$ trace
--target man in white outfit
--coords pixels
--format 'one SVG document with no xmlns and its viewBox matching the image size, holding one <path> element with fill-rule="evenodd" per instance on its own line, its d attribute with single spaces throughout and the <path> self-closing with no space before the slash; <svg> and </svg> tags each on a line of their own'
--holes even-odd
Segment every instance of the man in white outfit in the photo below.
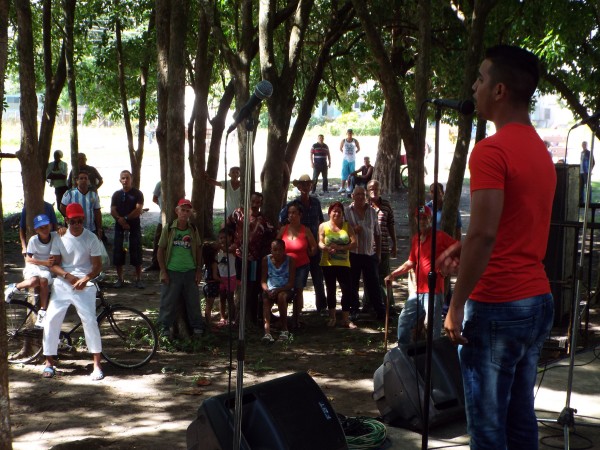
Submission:
<svg viewBox="0 0 600 450">
<path fill-rule="evenodd" d="M 87 283 L 100 273 L 102 267 L 101 256 L 101 243 L 96 235 L 84 227 L 84 212 L 82 206 L 77 203 L 72 203 L 66 206 L 66 216 L 69 227 L 60 244 L 61 264 L 52 266 L 51 271 L 58 276 L 52 286 L 52 300 L 47 310 L 43 341 L 43 352 L 46 357 L 46 363 L 43 373 L 43 378 L 52 378 L 55 374 L 55 363 L 54 356 L 57 352 L 61 326 L 69 306 L 74 305 L 83 325 L 86 345 L 89 351 L 93 356 L 93 371 L 90 377 L 93 381 L 101 380 L 104 376 L 101 365 L 101 339 L 96 317 L 96 287 Z"/>
</svg>

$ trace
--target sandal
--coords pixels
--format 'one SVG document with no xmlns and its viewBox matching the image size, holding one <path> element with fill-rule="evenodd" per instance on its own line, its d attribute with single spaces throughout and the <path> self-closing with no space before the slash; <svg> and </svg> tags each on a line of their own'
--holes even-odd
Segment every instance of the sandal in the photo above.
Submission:
<svg viewBox="0 0 600 450">
<path fill-rule="evenodd" d="M 327 326 L 332 328 L 336 326 L 336 319 L 334 318 L 329 318 L 327 322 Z"/>
<path fill-rule="evenodd" d="M 51 366 L 46 366 L 44 369 L 42 374 L 43 378 L 53 378 L 56 374 L 55 368 Z"/>
<path fill-rule="evenodd" d="M 103 379 L 104 378 L 104 374 L 102 370 L 96 369 L 95 369 L 89 376 L 92 381 L 98 381 Z"/>
</svg>

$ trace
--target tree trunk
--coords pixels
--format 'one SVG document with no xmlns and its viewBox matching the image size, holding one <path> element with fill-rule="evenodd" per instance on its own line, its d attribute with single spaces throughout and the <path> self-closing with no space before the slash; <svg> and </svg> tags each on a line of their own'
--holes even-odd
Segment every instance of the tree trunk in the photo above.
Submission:
<svg viewBox="0 0 600 450">
<path fill-rule="evenodd" d="M 37 155 L 38 163 L 41 167 L 42 189 L 39 194 L 42 198 L 44 190 L 45 170 L 49 160 L 59 98 L 66 81 L 66 41 L 63 39 L 55 72 L 53 74 L 52 41 L 52 4 L 51 0 L 43 0 L 43 31 L 44 67 L 45 86 L 43 112 L 41 118 Z M 74 20 L 74 9 L 71 15 Z"/>
<path fill-rule="evenodd" d="M 208 234 L 212 235 L 212 230 L 205 229 L 206 221 L 206 209 L 212 210 L 212 203 L 206 202 L 206 197 L 208 184 L 204 182 L 206 155 L 206 145 L 208 114 L 208 98 L 213 67 L 214 57 L 209 48 L 210 27 L 207 16 L 203 8 L 199 8 L 197 45 L 194 70 L 194 86 L 195 98 L 192 119 L 194 126 L 193 150 L 191 164 L 191 171 L 194 181 L 192 191 L 192 203 L 197 213 L 196 221 L 202 237 Z"/>
<path fill-rule="evenodd" d="M 76 77 L 74 63 L 74 21 L 76 0 L 66 0 L 64 4 L 65 24 L 66 71 L 69 101 L 71 113 L 70 118 L 70 150 L 72 159 L 77 159 L 78 149 L 78 109 L 76 85 Z M 60 205 L 56 205 L 57 210 Z"/>
<path fill-rule="evenodd" d="M 234 88 L 233 83 L 231 80 L 226 87 L 223 96 L 220 101 L 216 116 L 210 121 L 212 128 L 209 150 L 209 154 L 206 167 L 206 171 L 209 176 L 214 179 L 216 178 L 219 165 L 221 143 L 225 127 L 225 121 L 232 102 L 234 98 Z M 215 191 L 214 186 L 206 185 L 205 196 L 205 204 L 206 206 L 204 219 L 205 223 L 205 231 L 206 235 L 212 237 L 213 223 L 213 207 Z M 230 167 L 229 163 L 226 164 L 226 174 Z"/>
<path fill-rule="evenodd" d="M 8 362 L 6 356 L 0 359 L 0 450 L 8 450 L 12 449 L 12 440 L 10 418 L 10 404 L 8 370 Z M 0 98 L 4 98 L 5 92 L 4 82 L 6 73 L 8 54 L 8 24 L 9 4 L 9 0 L 0 0 Z M 8 350 L 6 324 L 5 302 L 0 301 L 0 355 L 8 355 Z M 4 243 L 3 231 L 4 227 L 2 203 L 2 185 L 0 176 L 0 242 Z M 4 245 L 0 245 L 0 267 L 4 267 Z M 0 142 L 2 135 L 2 122 L 3 108 L 0 108 Z M 4 269 L 0 273 L 0 285 L 4 287 Z"/>
<path fill-rule="evenodd" d="M 455 150 L 448 178 L 444 200 L 442 215 L 443 230 L 453 237 L 455 229 L 462 188 L 467 161 L 472 129 L 473 117 L 460 115 L 458 136 Z M 479 0 L 474 3 L 474 8 L 468 28 L 468 44 L 465 57 L 463 84 L 461 88 L 461 98 L 472 98 L 472 86 L 477 76 L 478 68 L 483 50 L 484 32 L 487 18 L 490 12 L 497 4 L 497 0 Z"/>
<path fill-rule="evenodd" d="M 397 80 L 398 76 L 395 72 L 395 67 L 388 55 L 378 28 L 371 18 L 366 0 L 352 0 L 357 16 L 360 20 L 365 33 L 366 40 L 370 50 L 371 56 L 375 64 L 374 74 L 381 85 L 386 107 L 389 111 L 389 115 L 396 121 L 399 133 L 405 146 L 409 169 L 409 211 L 414 209 L 418 204 L 422 204 L 424 199 L 423 145 L 419 144 L 425 140 L 423 135 L 418 143 L 411 125 L 411 118 L 407 107 L 404 93 Z M 396 175 L 394 170 L 385 179 L 391 179 Z M 415 73 L 415 79 L 426 74 Z"/>
<path fill-rule="evenodd" d="M 279 64 L 281 68 L 278 73 L 275 54 L 276 0 L 261 0 L 259 6 L 259 48 L 261 72 L 264 78 L 272 83 L 274 87 L 273 95 L 267 100 L 269 119 L 266 160 L 261 175 L 262 191 L 264 196 L 263 213 L 273 223 L 277 223 L 278 214 L 285 200 L 289 181 L 290 170 L 285 160 L 287 143 L 287 137 L 294 106 L 294 85 L 297 77 L 298 67 L 304 44 L 304 38 L 310 14 L 314 4 L 314 0 L 300 0 L 288 24 L 285 28 L 284 43 L 281 57 L 283 61 Z"/>
<path fill-rule="evenodd" d="M 185 63 L 186 59 L 185 46 L 187 27 L 187 16 L 189 9 L 189 0 L 171 0 L 169 53 L 168 58 L 168 92 L 167 125 L 168 130 L 167 149 L 168 154 L 167 167 L 167 188 L 163 201 L 168 214 L 173 214 L 178 200 L 185 196 L 185 179 L 183 175 L 185 168 Z"/>
<path fill-rule="evenodd" d="M 33 218 L 35 214 L 43 211 L 43 197 L 45 172 L 42 168 L 38 152 L 37 117 L 37 99 L 35 85 L 34 54 L 34 48 L 32 28 L 32 15 L 30 2 L 26 0 L 16 0 L 15 5 L 17 16 L 18 38 L 17 44 L 19 63 L 19 77 L 21 97 L 20 108 L 21 132 L 21 143 L 17 156 L 21 164 L 24 195 L 24 201 L 27 208 L 27 238 L 33 234 Z"/>
<path fill-rule="evenodd" d="M 400 144 L 400 138 L 396 122 L 391 115 L 386 103 L 383 110 L 376 162 L 374 170 L 373 178 L 380 182 L 382 194 L 386 192 L 390 193 L 394 190 L 396 175 L 399 166 Z"/>
<path fill-rule="evenodd" d="M 167 199 L 168 147 L 167 149 L 168 131 L 167 121 L 168 99 L 168 66 L 170 31 L 170 16 L 171 12 L 169 0 L 156 0 L 156 20 L 157 42 L 157 109 L 158 121 L 156 131 L 156 138 L 159 149 L 160 169 L 162 184 L 162 191 L 163 199 Z M 174 210 L 168 210 L 163 200 L 162 217 L 163 223 L 169 223 L 173 220 L 174 214 Z"/>
<path fill-rule="evenodd" d="M 303 95 L 297 110 L 297 116 L 287 144 L 285 155 L 285 160 L 291 173 L 294 162 L 299 148 L 312 114 L 326 65 L 330 60 L 331 49 L 350 28 L 354 18 L 351 1 L 346 1 L 342 7 L 338 10 L 334 9 L 337 3 L 332 1 L 332 5 L 331 17 L 318 54 L 316 64 L 309 81 L 304 90 Z"/>
</svg>

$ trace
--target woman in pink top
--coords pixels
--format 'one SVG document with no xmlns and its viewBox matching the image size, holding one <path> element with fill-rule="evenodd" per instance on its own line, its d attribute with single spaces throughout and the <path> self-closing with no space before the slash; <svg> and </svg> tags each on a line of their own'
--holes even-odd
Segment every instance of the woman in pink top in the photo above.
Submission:
<svg viewBox="0 0 600 450">
<path fill-rule="evenodd" d="M 309 269 L 309 256 L 313 256 L 317 250 L 317 243 L 309 228 L 301 224 L 301 219 L 303 212 L 303 205 L 299 202 L 292 202 L 288 207 L 288 218 L 289 224 L 282 227 L 279 232 L 278 237 L 284 241 L 286 246 L 286 254 L 295 259 L 296 273 L 294 291 L 293 311 L 291 327 L 299 327 L 299 315 L 303 307 L 303 291 L 306 285 Z"/>
</svg>

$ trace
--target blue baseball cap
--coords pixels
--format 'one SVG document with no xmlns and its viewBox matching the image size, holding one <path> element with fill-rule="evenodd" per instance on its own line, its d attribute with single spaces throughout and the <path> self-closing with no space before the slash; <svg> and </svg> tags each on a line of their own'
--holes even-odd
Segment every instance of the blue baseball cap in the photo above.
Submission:
<svg viewBox="0 0 600 450">
<path fill-rule="evenodd" d="M 35 216 L 33 222 L 35 230 L 36 229 L 45 225 L 46 225 L 50 224 L 50 220 L 48 216 L 44 214 L 39 215 Z"/>
</svg>

